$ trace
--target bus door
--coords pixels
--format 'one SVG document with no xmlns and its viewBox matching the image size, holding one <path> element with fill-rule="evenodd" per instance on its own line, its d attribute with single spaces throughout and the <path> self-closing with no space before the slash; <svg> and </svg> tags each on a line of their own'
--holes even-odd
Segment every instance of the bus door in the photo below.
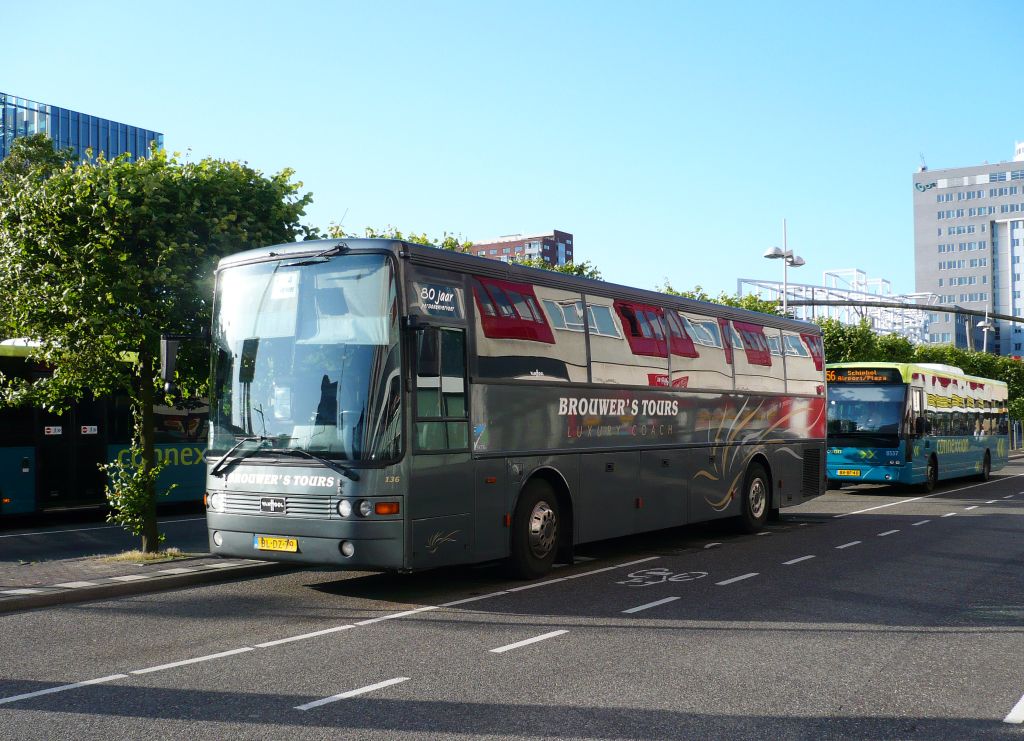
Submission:
<svg viewBox="0 0 1024 741">
<path fill-rule="evenodd" d="M 34 430 L 37 452 L 36 496 L 38 510 L 71 506 L 74 499 L 72 484 L 72 469 L 73 445 L 71 441 L 72 414 L 70 410 L 58 415 L 39 408 L 34 424 Z"/>
<path fill-rule="evenodd" d="M 104 501 L 103 476 L 97 465 L 106 462 L 105 447 L 102 434 L 104 421 L 103 403 L 92 399 L 84 399 L 60 415 L 40 409 L 36 416 L 35 430 L 38 455 L 36 478 L 37 485 L 36 496 L 38 509 L 58 508 L 99 504 Z"/>
<path fill-rule="evenodd" d="M 412 342 L 412 447 L 410 460 L 407 511 L 411 526 L 411 566 L 416 569 L 468 561 L 474 557 L 472 462 L 470 452 L 466 363 L 466 331 L 461 328 L 427 326 L 414 330 Z"/>
<path fill-rule="evenodd" d="M 908 401 L 910 405 L 910 426 L 909 435 L 907 435 L 905 460 L 909 462 L 914 460 L 914 449 L 919 446 L 923 448 L 918 452 L 924 452 L 925 444 L 931 449 L 931 441 L 927 439 L 928 429 L 928 418 L 925 412 L 925 390 L 910 386 L 910 397 Z M 924 442 L 919 444 L 914 441 L 924 438 Z"/>
<path fill-rule="evenodd" d="M 927 418 L 925 403 L 925 390 L 921 388 L 911 387 L 909 400 L 911 421 L 910 433 L 905 440 L 905 461 L 911 463 L 916 473 L 919 468 L 922 476 L 926 468 L 932 445 L 929 436 L 930 432 L 929 428 L 930 424 Z"/>
</svg>

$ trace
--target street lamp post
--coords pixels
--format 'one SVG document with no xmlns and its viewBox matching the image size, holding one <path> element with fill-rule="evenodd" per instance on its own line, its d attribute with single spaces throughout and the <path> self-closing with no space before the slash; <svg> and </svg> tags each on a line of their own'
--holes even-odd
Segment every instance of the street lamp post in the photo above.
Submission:
<svg viewBox="0 0 1024 741">
<path fill-rule="evenodd" d="M 788 249 L 787 238 L 786 220 L 784 218 L 783 229 L 784 233 L 783 248 L 775 246 L 765 252 L 764 257 L 768 259 L 782 259 L 784 267 L 783 271 L 782 298 L 782 312 L 784 316 L 788 316 L 787 294 L 788 296 L 788 266 L 797 267 L 804 265 L 805 261 L 800 257 L 795 255 L 792 250 Z"/>
<path fill-rule="evenodd" d="M 989 317 L 986 310 L 984 319 L 976 324 L 977 328 L 981 329 L 983 333 L 983 347 L 982 352 L 987 352 L 987 339 L 989 332 L 995 331 L 995 325 Z"/>
</svg>

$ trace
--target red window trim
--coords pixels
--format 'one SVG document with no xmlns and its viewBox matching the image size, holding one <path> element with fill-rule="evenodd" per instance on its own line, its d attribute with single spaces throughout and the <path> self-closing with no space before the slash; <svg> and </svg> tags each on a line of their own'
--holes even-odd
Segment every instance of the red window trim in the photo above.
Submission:
<svg viewBox="0 0 1024 741">
<path fill-rule="evenodd" d="M 723 347 L 725 354 L 726 362 L 731 365 L 733 364 L 733 349 L 731 328 L 728 320 L 723 318 L 717 318 L 718 323 L 722 337 Z"/>
<path fill-rule="evenodd" d="M 555 344 L 555 337 L 542 310 L 537 321 L 522 317 L 507 291 L 514 291 L 522 296 L 533 300 L 533 305 L 540 309 L 540 305 L 532 285 L 473 276 L 473 291 L 484 336 L 494 339 L 518 339 Z M 488 293 L 499 291 L 515 312 L 515 317 L 502 316 L 500 307 Z M 489 315 L 483 308 L 485 300 L 494 310 L 494 315 Z"/>
<path fill-rule="evenodd" d="M 685 324 L 680 316 L 677 312 L 670 310 L 666 310 L 664 319 L 669 328 L 670 346 L 672 354 L 680 357 L 697 358 L 700 356 L 693 341 L 686 332 Z M 677 330 L 680 334 L 680 336 L 673 334 L 672 330 Z"/>
<path fill-rule="evenodd" d="M 632 331 L 633 325 L 627 317 L 630 313 L 637 322 L 637 332 L 640 328 L 638 313 L 654 314 L 658 321 L 662 321 L 662 310 L 654 306 L 616 300 L 612 303 L 622 325 L 624 334 L 633 354 L 654 357 L 667 358 L 667 345 L 664 339 L 656 336 L 649 337 L 643 336 L 642 332 L 638 335 Z M 665 328 L 663 323 L 661 328 L 664 337 Z"/>
<path fill-rule="evenodd" d="M 816 370 L 820 371 L 824 369 L 824 359 L 823 344 L 821 336 L 803 333 L 798 334 L 812 356 Z"/>
<path fill-rule="evenodd" d="M 772 364 L 770 347 L 762 326 L 752 323 L 733 321 L 733 325 L 740 338 L 749 364 L 770 367 Z"/>
</svg>

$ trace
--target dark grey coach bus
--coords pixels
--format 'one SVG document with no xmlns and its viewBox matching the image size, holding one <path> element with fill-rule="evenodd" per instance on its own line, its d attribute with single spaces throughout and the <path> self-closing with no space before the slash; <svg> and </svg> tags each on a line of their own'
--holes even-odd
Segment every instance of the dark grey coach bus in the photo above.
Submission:
<svg viewBox="0 0 1024 741">
<path fill-rule="evenodd" d="M 215 554 L 373 570 L 415 571 L 445 565 L 506 559 L 513 574 L 527 579 L 545 574 L 556 558 L 570 559 L 575 544 L 731 516 L 743 530 L 754 532 L 781 507 L 798 504 L 825 491 L 825 391 L 823 347 L 818 327 L 807 323 L 397 241 L 345 239 L 279 245 L 225 257 L 218 266 L 214 313 L 207 512 L 211 551 Z"/>
</svg>

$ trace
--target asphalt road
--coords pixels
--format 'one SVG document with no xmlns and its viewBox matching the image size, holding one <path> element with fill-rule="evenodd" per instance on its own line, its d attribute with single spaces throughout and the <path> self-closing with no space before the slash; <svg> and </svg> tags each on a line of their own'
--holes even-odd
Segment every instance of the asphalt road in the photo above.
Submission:
<svg viewBox="0 0 1024 741">
<path fill-rule="evenodd" d="M 508 582 L 495 567 L 460 568 L 405 577 L 315 570 L 0 616 L 0 737 L 5 738 L 562 738 L 854 738 L 947 739 L 1020 737 L 1022 725 L 1004 722 L 1024 713 L 1024 466 L 1013 464 L 986 483 L 950 482 L 928 497 L 880 488 L 832 492 L 787 514 L 760 536 L 736 536 L 720 525 L 685 528 L 579 548 L 586 559 L 537 582 Z"/>
</svg>

